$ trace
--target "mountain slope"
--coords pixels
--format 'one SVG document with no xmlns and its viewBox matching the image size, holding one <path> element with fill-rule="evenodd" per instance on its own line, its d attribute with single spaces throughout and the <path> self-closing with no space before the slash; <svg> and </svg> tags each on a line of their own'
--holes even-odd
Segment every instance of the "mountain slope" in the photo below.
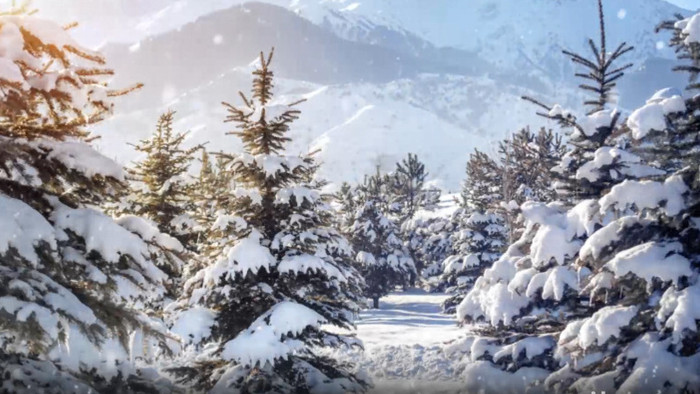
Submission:
<svg viewBox="0 0 700 394">
<path fill-rule="evenodd" d="M 454 191 L 463 177 L 465 160 L 474 147 L 490 151 L 496 141 L 526 125 L 536 128 L 552 125 L 535 116 L 533 106 L 520 100 L 521 95 L 530 95 L 574 109 L 582 101 L 573 81 L 573 68 L 559 51 L 573 41 L 584 46 L 585 36 L 596 32 L 594 2 L 584 0 L 534 1 L 533 6 L 514 5 L 503 0 L 439 3 L 432 8 L 417 0 L 406 0 L 406 10 L 389 0 L 355 3 L 344 1 L 296 0 L 290 3 L 280 0 L 261 3 L 248 3 L 212 13 L 174 30 L 146 39 L 136 45 L 112 44 L 103 48 L 117 72 L 116 85 L 139 81 L 147 84 L 143 90 L 121 100 L 119 114 L 97 130 L 104 136 L 102 145 L 116 151 L 117 158 L 125 162 L 134 159 L 134 152 L 125 144 L 147 136 L 159 113 L 169 108 L 177 110 L 180 128 L 192 130 L 190 143 L 211 141 L 209 150 L 237 150 L 236 138 L 223 136 L 228 127 L 221 122 L 225 116 L 220 100 L 237 100 L 237 90 L 247 88 L 250 78 L 248 66 L 260 50 L 276 47 L 274 70 L 280 78 L 277 91 L 292 100 L 308 95 L 309 100 L 300 107 L 305 112 L 291 135 L 295 140 L 293 151 L 299 153 L 320 147 L 321 174 L 333 182 L 358 181 L 377 166 L 389 171 L 396 160 L 413 151 L 425 160 L 433 182 Z M 608 17 L 610 42 L 626 36 L 641 50 L 632 58 L 642 62 L 620 83 L 620 107 L 633 107 L 659 88 L 681 85 L 682 76 L 672 74 L 667 52 L 657 48 L 649 21 L 679 9 L 659 0 L 640 0 L 636 9 Z M 439 47 L 440 37 L 420 29 L 437 22 L 446 11 L 444 28 L 455 41 L 448 42 L 470 50 Z M 575 27 L 555 34 L 548 22 L 548 17 L 555 28 L 568 21 Z M 626 4 L 621 0 L 608 0 L 605 5 Z M 586 16 L 592 23 L 572 24 Z M 453 16 L 466 13 L 461 23 Z M 472 29 L 478 30 L 469 37 L 464 37 Z M 284 3 L 284 8 L 268 3 Z M 180 0 L 185 9 L 189 1 Z"/>
<path fill-rule="evenodd" d="M 396 80 L 385 84 L 358 83 L 339 84 L 328 86 L 286 79 L 277 79 L 276 102 L 289 103 L 304 97 L 307 101 L 299 105 L 302 115 L 290 132 L 290 152 L 303 153 L 319 150 L 316 155 L 322 164 L 318 175 L 336 184 L 345 181 L 360 182 L 365 174 L 373 173 L 378 165 L 382 171 L 392 171 L 395 163 L 412 151 L 425 161 L 433 183 L 446 189 L 457 190 L 462 179 L 468 154 L 475 148 L 490 150 L 494 132 L 500 137 L 510 130 L 515 119 L 527 118 L 531 123 L 540 122 L 531 111 L 531 106 L 519 99 L 519 94 L 532 93 L 512 87 L 510 93 L 493 90 L 493 80 L 454 76 L 447 78 L 426 75 L 413 79 Z M 239 67 L 222 74 L 200 87 L 183 92 L 164 104 L 157 101 L 133 111 L 126 111 L 104 123 L 98 131 L 104 137 L 96 143 L 101 147 L 113 151 L 121 146 L 118 159 L 125 162 L 135 159 L 135 153 L 128 149 L 127 143 L 147 136 L 158 113 L 170 108 L 176 110 L 177 129 L 191 131 L 189 144 L 209 142 L 207 149 L 214 151 L 238 151 L 241 147 L 237 138 L 225 134 L 232 126 L 222 123 L 226 113 L 220 104 L 222 100 L 242 104 L 235 91 L 251 79 L 249 67 Z M 500 115 L 483 110 L 484 102 L 510 109 Z M 114 129 L 128 132 L 115 133 Z"/>
</svg>

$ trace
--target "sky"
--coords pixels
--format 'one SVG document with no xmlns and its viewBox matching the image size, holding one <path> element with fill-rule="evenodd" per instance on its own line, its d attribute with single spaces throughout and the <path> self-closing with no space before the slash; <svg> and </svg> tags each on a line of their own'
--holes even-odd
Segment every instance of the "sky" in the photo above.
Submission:
<svg viewBox="0 0 700 394">
<path fill-rule="evenodd" d="M 62 23 L 77 21 L 82 22 L 74 34 L 83 45 L 96 49 L 108 41 L 136 42 L 146 36 L 157 34 L 177 27 L 216 10 L 229 7 L 234 4 L 241 3 L 246 0 L 69 0 L 33 0 L 30 4 L 40 10 L 40 14 L 57 20 Z M 681 7 L 692 10 L 700 10 L 700 0 L 666 0 Z M 6 8 L 14 0 L 0 0 L 0 8 Z M 281 5 L 294 0 L 275 0 Z M 628 0 L 631 4 L 638 0 Z M 454 0 L 458 1 L 471 1 L 469 0 Z"/>
</svg>

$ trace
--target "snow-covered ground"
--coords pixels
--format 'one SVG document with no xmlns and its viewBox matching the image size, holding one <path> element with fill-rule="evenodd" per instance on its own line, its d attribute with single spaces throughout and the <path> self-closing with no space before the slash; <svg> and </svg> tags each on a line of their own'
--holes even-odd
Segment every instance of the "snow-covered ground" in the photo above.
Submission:
<svg viewBox="0 0 700 394">
<path fill-rule="evenodd" d="M 452 315 L 441 314 L 441 303 L 448 297 L 443 294 L 432 294 L 416 289 L 411 289 L 406 292 L 394 293 L 380 299 L 380 309 L 369 309 L 362 312 L 357 322 L 358 336 L 364 343 L 368 350 L 378 347 L 399 345 L 406 346 L 418 345 L 425 346 L 431 346 L 443 343 L 464 334 L 464 330 L 458 326 Z"/>
<path fill-rule="evenodd" d="M 417 289 L 399 293 L 393 293 L 380 300 L 380 309 L 363 311 L 357 322 L 358 336 L 364 343 L 365 349 L 364 353 L 354 353 L 347 356 L 372 378 L 374 386 L 370 393 L 410 392 L 415 393 L 459 393 L 464 386 L 459 380 L 456 366 L 460 364 L 458 360 L 450 360 L 443 351 L 443 344 L 464 335 L 465 329 L 459 327 L 453 317 L 441 313 L 441 303 L 448 297 L 443 294 L 430 294 Z"/>
</svg>

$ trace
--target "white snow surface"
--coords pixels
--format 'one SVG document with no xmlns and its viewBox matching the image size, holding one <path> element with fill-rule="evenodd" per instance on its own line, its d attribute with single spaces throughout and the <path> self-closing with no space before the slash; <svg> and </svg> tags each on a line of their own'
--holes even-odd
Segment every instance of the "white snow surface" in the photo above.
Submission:
<svg viewBox="0 0 700 394">
<path fill-rule="evenodd" d="M 381 299 L 379 310 L 364 310 L 356 321 L 358 338 L 363 341 L 365 352 L 339 351 L 340 357 L 356 363 L 358 368 L 368 374 L 374 385 L 369 393 L 404 393 L 408 392 L 453 394 L 482 392 L 487 393 L 522 393 L 524 381 L 531 382 L 544 379 L 544 371 L 534 368 L 524 368 L 516 374 L 509 374 L 493 368 L 487 363 L 480 361 L 474 362 L 458 352 L 450 351 L 450 344 L 458 345 L 467 332 L 468 327 L 458 327 L 455 317 L 441 313 L 441 304 L 448 296 L 444 294 L 431 294 L 414 288 L 402 293 L 393 293 Z M 524 352 L 530 358 L 554 344 L 547 338 L 532 338 L 502 350 L 510 354 Z"/>
<path fill-rule="evenodd" d="M 657 315 L 658 320 L 666 320 L 665 326 L 671 328 L 673 332 L 673 342 L 677 343 L 685 336 L 683 335 L 697 332 L 698 328 L 696 321 L 700 320 L 700 284 L 696 284 L 679 291 L 677 291 L 672 287 L 667 290 L 662 297 L 660 303 L 661 307 Z"/>
<path fill-rule="evenodd" d="M 206 308 L 195 306 L 178 314 L 172 327 L 171 331 L 182 339 L 183 344 L 197 344 L 211 335 L 211 329 L 215 322 L 216 314 L 210 310 Z"/>
<path fill-rule="evenodd" d="M 700 377 L 697 373 L 700 369 L 700 353 L 689 357 L 679 357 L 667 351 L 672 339 L 661 339 L 657 333 L 647 333 L 630 345 L 628 357 L 638 359 L 631 374 L 618 389 L 617 393 L 654 392 L 662 393 L 679 392 L 685 388 L 691 392 L 700 390 Z M 674 377 L 671 379 L 659 379 L 660 376 L 667 377 Z M 666 385 L 667 381 L 673 385 L 671 388 Z"/>
<path fill-rule="evenodd" d="M 635 177 L 642 177 L 654 175 L 659 175 L 664 172 L 655 168 L 642 164 L 641 158 L 622 149 L 611 147 L 602 147 L 595 151 L 593 159 L 585 163 L 577 170 L 576 179 L 587 179 L 592 182 L 598 180 L 602 175 L 601 171 L 608 171 L 601 168 L 613 164 L 618 164 L 618 167 L 612 175 L 614 179 L 626 178 L 630 176 Z"/>
<path fill-rule="evenodd" d="M 132 215 L 123 215 L 116 220 L 117 223 L 130 231 L 139 235 L 147 242 L 152 242 L 169 250 L 177 252 L 181 252 L 185 249 L 178 240 L 167 234 L 160 232 L 155 224 L 155 223 L 144 218 Z"/>
<path fill-rule="evenodd" d="M 374 386 L 369 392 L 373 393 L 432 392 L 457 393 L 463 388 L 452 362 L 443 351 L 443 343 L 455 339 L 464 334 L 464 329 L 458 327 L 453 317 L 441 313 L 441 303 L 448 297 L 443 294 L 431 294 L 415 289 L 402 293 L 393 293 L 380 299 L 380 308 L 376 310 L 371 309 L 362 311 L 356 321 L 358 338 L 363 341 L 365 352 L 353 351 L 341 351 L 340 357 L 346 358 L 353 362 L 372 379 Z"/>
<path fill-rule="evenodd" d="M 600 309 L 589 318 L 582 321 L 576 321 L 569 323 L 560 336 L 559 343 L 566 343 L 574 336 L 581 347 L 585 349 L 594 345 L 603 345 L 609 338 L 620 336 L 620 329 L 625 326 L 629 325 L 630 321 L 636 314 L 638 310 L 637 306 L 626 307 L 612 306 Z"/>
<path fill-rule="evenodd" d="M 310 271 L 323 272 L 329 279 L 333 278 L 341 282 L 347 282 L 347 278 L 336 266 L 320 257 L 307 254 L 301 254 L 297 255 L 284 257 L 276 269 L 281 273 L 305 273 Z"/>
<path fill-rule="evenodd" d="M 453 316 L 442 314 L 440 305 L 449 296 L 442 294 L 434 294 L 426 293 L 421 290 L 412 290 L 402 293 L 394 293 L 380 299 L 380 306 L 378 310 L 369 309 L 362 312 L 357 322 L 359 338 L 363 340 L 366 347 L 383 346 L 389 344 L 396 344 L 411 345 L 418 344 L 426 346 L 436 345 L 456 338 L 465 331 L 457 327 L 457 323 Z"/>
<path fill-rule="evenodd" d="M 551 337 L 534 337 L 503 347 L 493 346 L 484 340 L 473 341 L 467 336 L 469 327 L 458 327 L 454 316 L 441 314 L 441 304 L 448 296 L 444 294 L 430 294 L 414 288 L 402 293 L 393 293 L 381 299 L 379 310 L 364 310 L 356 321 L 358 338 L 364 342 L 365 352 L 339 351 L 341 357 L 358 364 L 358 368 L 368 374 L 374 385 L 369 393 L 404 393 L 408 392 L 453 394 L 464 393 L 522 393 L 526 384 L 544 380 L 548 374 L 539 368 L 523 368 L 513 375 L 494 368 L 490 363 L 476 360 L 476 355 L 488 351 L 501 357 L 524 353 L 526 357 L 534 357 L 555 345 Z M 467 351 L 471 356 L 465 357 L 464 344 L 469 344 Z"/>
</svg>

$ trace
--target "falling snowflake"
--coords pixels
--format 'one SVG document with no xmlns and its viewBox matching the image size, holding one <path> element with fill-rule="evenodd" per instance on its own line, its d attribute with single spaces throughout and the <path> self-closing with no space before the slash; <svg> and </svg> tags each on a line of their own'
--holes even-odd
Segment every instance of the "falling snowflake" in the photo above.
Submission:
<svg viewBox="0 0 700 394">
<path fill-rule="evenodd" d="M 141 44 L 139 41 L 128 47 L 129 52 L 133 53 L 138 51 L 140 48 Z"/>
</svg>

